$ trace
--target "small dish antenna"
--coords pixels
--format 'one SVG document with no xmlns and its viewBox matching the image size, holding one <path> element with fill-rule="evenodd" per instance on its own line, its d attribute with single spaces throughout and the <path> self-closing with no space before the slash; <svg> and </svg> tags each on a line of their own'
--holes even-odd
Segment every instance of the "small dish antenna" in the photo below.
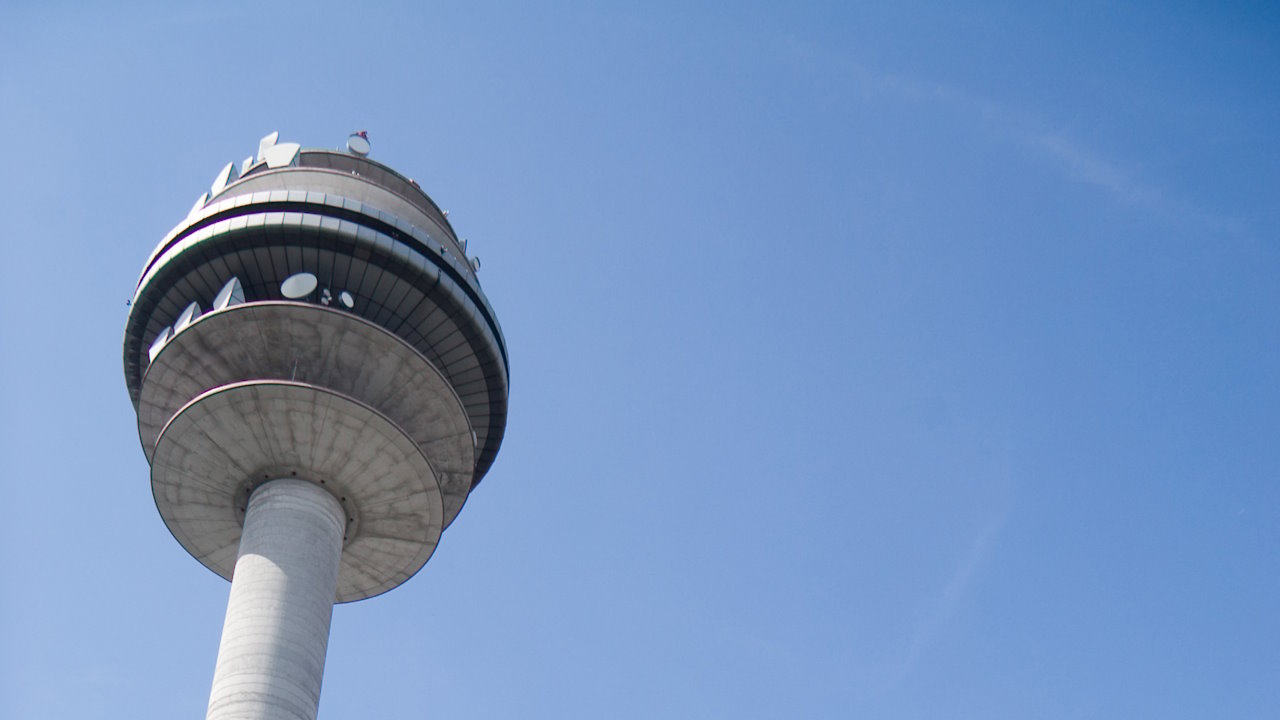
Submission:
<svg viewBox="0 0 1280 720">
<path fill-rule="evenodd" d="M 354 297 L 346 290 L 340 292 L 339 299 L 342 305 L 348 309 L 352 309 L 354 306 Z"/>
<path fill-rule="evenodd" d="M 361 130 L 350 135 L 347 140 L 347 147 L 348 151 L 356 155 L 363 157 L 369 154 L 371 147 L 367 135 L 367 131 Z"/>
<path fill-rule="evenodd" d="M 308 272 L 302 272 L 290 276 L 283 281 L 281 285 L 281 292 L 286 298 L 293 299 L 301 299 L 313 293 L 318 285 L 318 280 L 316 276 Z"/>
</svg>

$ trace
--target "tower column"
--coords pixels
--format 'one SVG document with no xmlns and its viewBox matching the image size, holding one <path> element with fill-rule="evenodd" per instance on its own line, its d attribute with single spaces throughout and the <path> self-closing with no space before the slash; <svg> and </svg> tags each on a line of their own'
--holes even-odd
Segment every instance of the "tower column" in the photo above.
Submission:
<svg viewBox="0 0 1280 720">
<path fill-rule="evenodd" d="M 247 507 L 208 707 L 207 720 L 312 720 L 316 717 L 346 522 L 345 514 L 337 499 L 315 483 L 284 477 L 263 484 L 254 491 Z"/>
</svg>

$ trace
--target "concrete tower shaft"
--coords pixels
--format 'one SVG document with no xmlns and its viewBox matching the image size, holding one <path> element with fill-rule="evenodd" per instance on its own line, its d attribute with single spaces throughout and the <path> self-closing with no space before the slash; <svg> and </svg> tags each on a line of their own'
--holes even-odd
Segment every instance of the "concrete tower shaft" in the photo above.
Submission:
<svg viewBox="0 0 1280 720">
<path fill-rule="evenodd" d="M 208 710 L 209 720 L 281 717 L 293 719 L 314 718 L 320 695 L 332 606 L 332 596 L 342 545 L 344 510 L 330 494 L 311 482 L 284 477 L 263 485 L 252 495 L 228 605 Z"/>
</svg>

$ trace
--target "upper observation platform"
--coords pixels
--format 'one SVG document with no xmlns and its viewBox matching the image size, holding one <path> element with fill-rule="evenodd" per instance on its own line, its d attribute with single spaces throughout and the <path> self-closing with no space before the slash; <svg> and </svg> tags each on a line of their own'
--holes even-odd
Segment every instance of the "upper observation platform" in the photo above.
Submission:
<svg viewBox="0 0 1280 720">
<path fill-rule="evenodd" d="M 226 166 L 184 219 L 161 240 L 145 264 L 132 301 L 124 338 L 124 368 L 129 395 L 139 414 L 139 432 L 147 458 L 153 461 L 166 429 L 191 403 L 212 393 L 230 393 L 242 383 L 268 380 L 289 385 L 289 389 L 270 391 L 300 406 L 325 408 L 341 405 L 352 418 L 367 411 L 388 424 L 387 437 L 405 435 L 440 476 L 443 510 L 435 522 L 448 523 L 494 462 L 505 432 L 509 374 L 503 331 L 477 279 L 478 261 L 470 257 L 444 213 L 413 180 L 367 157 L 368 145 L 357 141 L 346 151 L 303 148 L 294 143 L 280 143 L 275 132 L 261 141 L 257 155 Z M 286 473 L 297 464 L 276 458 L 271 473 Z M 469 448 L 458 448 L 457 436 L 469 435 Z M 315 400 L 336 392 L 343 400 Z M 436 437 L 414 428 L 438 428 Z M 427 373 L 429 382 L 412 379 Z"/>
</svg>

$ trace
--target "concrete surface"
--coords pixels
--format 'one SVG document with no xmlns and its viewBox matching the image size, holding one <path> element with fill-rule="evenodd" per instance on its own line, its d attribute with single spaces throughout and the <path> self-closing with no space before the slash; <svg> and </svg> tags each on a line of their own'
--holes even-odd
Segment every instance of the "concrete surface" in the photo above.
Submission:
<svg viewBox="0 0 1280 720">
<path fill-rule="evenodd" d="M 160 433 L 152 463 L 152 488 L 157 508 L 174 537 L 201 563 L 230 580 L 237 553 L 245 502 L 254 487 L 272 478 L 297 477 L 315 480 L 340 499 L 352 529 L 347 533 L 334 600 L 341 602 L 360 600 L 392 589 L 416 573 L 432 555 L 443 529 L 443 503 L 436 475 L 417 443 L 386 417 L 354 399 L 310 384 L 281 381 L 257 381 L 228 385 L 202 394 L 180 411 Z"/>
<path fill-rule="evenodd" d="M 230 593 L 206 720 L 314 720 L 317 713 L 346 517 L 341 504 L 318 483 L 290 478 L 272 480 L 255 489 L 250 499 Z"/>
<path fill-rule="evenodd" d="M 465 408 L 445 377 L 417 351 L 391 332 L 349 313 L 318 305 L 293 302 L 241 304 L 204 316 L 176 335 L 154 360 L 145 374 L 138 409 L 139 436 L 149 459 L 162 428 L 185 404 L 208 390 L 238 382 L 256 380 L 296 380 L 346 395 L 379 411 L 413 439 L 434 469 L 443 495 L 445 527 L 456 517 L 470 491 L 475 458 L 472 430 Z"/>
<path fill-rule="evenodd" d="M 139 282 L 126 325 L 124 349 L 125 375 L 131 398 L 137 405 L 151 341 L 193 301 L 204 309 L 231 276 L 240 279 L 248 303 L 281 300 L 280 283 L 290 275 L 303 271 L 315 274 L 332 293 L 349 292 L 356 302 L 349 312 L 381 326 L 408 342 L 442 372 L 466 407 L 479 442 L 472 484 L 478 483 L 493 462 L 505 431 L 508 380 L 505 345 L 496 317 L 465 262 L 419 227 L 381 208 L 330 193 L 311 190 L 305 185 L 317 171 L 290 168 L 276 171 L 276 181 L 303 183 L 295 188 L 237 194 L 212 203 L 183 221 L 160 245 Z M 343 181 L 365 186 L 367 178 L 347 176 Z"/>
</svg>

